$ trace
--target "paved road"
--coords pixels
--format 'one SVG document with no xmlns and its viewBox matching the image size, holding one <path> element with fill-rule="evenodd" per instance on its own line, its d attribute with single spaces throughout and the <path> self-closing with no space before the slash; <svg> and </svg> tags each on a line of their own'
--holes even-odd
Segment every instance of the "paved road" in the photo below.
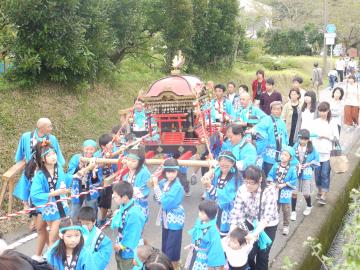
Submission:
<svg viewBox="0 0 360 270">
<path fill-rule="evenodd" d="M 185 209 L 186 215 L 185 227 L 183 233 L 183 239 L 182 243 L 183 247 L 190 243 L 190 239 L 187 231 L 193 226 L 198 214 L 198 204 L 200 200 L 203 189 L 200 183 L 191 187 L 192 193 L 191 197 L 185 197 L 183 205 Z M 270 256 L 272 261 L 276 256 L 284 247 L 286 242 L 290 239 L 292 234 L 304 218 L 302 212 L 305 206 L 304 199 L 299 197 L 299 201 L 297 206 L 298 218 L 296 222 L 292 222 L 290 226 L 290 234 L 286 236 L 281 235 L 282 225 L 281 227 L 282 222 L 280 221 L 277 234 L 275 240 Z M 161 247 L 161 228 L 155 225 L 155 222 L 159 207 L 151 198 L 150 200 L 150 216 L 149 221 L 145 228 L 144 235 L 144 239 L 150 244 L 156 247 Z M 22 228 L 16 232 L 8 234 L 5 237 L 8 243 L 12 243 L 16 240 L 24 237 L 24 235 L 29 234 L 26 228 Z M 19 251 L 31 256 L 34 252 L 36 238 L 16 248 Z M 355 137 L 360 137 L 354 136 L 354 132 L 350 133 L 342 132 L 341 141 L 345 146 L 350 147 Z M 329 100 L 331 91 L 327 90 L 321 91 L 320 100 Z M 110 238 L 115 239 L 115 234 L 108 228 L 104 231 Z M 115 259 L 113 257 L 108 269 L 116 269 Z M 184 261 L 186 257 L 186 251 L 183 250 L 182 255 L 182 261 Z M 315 218 L 310 215 L 309 218 Z M 357 135 L 358 135 L 359 131 L 356 131 Z"/>
</svg>

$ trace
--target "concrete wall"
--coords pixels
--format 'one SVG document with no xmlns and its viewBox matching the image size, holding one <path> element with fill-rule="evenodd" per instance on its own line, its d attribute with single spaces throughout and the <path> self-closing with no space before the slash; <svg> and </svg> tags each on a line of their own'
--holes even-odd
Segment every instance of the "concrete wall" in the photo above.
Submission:
<svg viewBox="0 0 360 270">
<path fill-rule="evenodd" d="M 276 256 L 270 265 L 270 269 L 275 270 L 280 270 L 283 263 L 283 260 L 286 256 L 290 258 L 291 262 L 296 262 L 299 264 L 293 269 L 300 270 L 316 270 L 320 269 L 320 263 L 315 257 L 311 256 L 310 248 L 303 246 L 304 241 L 310 236 L 319 239 L 323 246 L 324 254 L 330 246 L 342 222 L 342 219 L 347 211 L 350 199 L 349 194 L 352 188 L 360 186 L 360 166 L 359 157 L 355 154 L 360 145 L 359 141 L 352 146 L 353 150 L 347 155 L 350 162 L 350 167 L 349 171 L 343 174 L 331 174 L 330 192 L 327 198 L 327 205 L 322 207 L 314 206 L 311 215 L 305 218 L 288 241 L 280 252 Z"/>
</svg>

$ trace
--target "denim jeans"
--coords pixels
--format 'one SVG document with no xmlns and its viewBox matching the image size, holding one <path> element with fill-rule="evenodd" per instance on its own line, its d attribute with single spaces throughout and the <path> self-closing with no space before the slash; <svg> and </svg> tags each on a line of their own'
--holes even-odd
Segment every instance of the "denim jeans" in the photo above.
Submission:
<svg viewBox="0 0 360 270">
<path fill-rule="evenodd" d="M 335 84 L 336 80 L 337 77 L 333 75 L 330 75 L 329 78 L 330 88 L 333 89 Z"/>
<path fill-rule="evenodd" d="M 96 217 L 98 212 L 97 207 L 97 199 L 93 200 L 89 200 L 85 199 L 82 204 L 78 203 L 74 203 L 71 205 L 71 209 L 70 216 L 74 224 L 76 224 L 78 221 L 78 215 L 81 207 L 84 206 L 88 206 L 93 208 L 96 212 Z"/>
<path fill-rule="evenodd" d="M 320 188 L 323 192 L 327 192 L 329 191 L 330 181 L 330 173 L 331 169 L 330 166 L 330 162 L 328 159 L 327 161 L 321 162 L 320 161 L 320 166 L 316 167 L 315 170 L 315 180 L 317 188 Z"/>
</svg>

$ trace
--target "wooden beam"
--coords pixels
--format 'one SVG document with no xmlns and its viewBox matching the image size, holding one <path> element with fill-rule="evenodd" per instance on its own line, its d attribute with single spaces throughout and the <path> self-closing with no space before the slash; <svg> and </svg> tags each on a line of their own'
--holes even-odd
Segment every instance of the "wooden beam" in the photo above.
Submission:
<svg viewBox="0 0 360 270">
<path fill-rule="evenodd" d="M 190 167 L 209 167 L 210 163 L 206 160 L 178 160 L 179 166 Z M 117 159 L 96 158 L 95 157 L 95 162 L 98 164 L 104 163 L 109 164 L 118 164 L 119 159 Z M 164 159 L 146 159 L 145 162 L 146 165 L 162 165 L 164 161 Z M 87 162 L 91 160 L 91 158 L 84 158 L 84 157 L 80 159 L 86 162 L 87 160 Z"/>
</svg>

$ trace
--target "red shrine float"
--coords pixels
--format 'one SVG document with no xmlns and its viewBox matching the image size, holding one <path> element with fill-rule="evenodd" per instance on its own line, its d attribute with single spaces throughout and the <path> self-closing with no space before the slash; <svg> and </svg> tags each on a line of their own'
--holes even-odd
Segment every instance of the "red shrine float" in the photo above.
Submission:
<svg viewBox="0 0 360 270">
<path fill-rule="evenodd" d="M 195 153 L 202 154 L 206 150 L 205 142 L 204 128 L 210 143 L 220 135 L 215 127 L 211 125 L 210 116 L 210 109 L 206 110 L 200 112 L 200 108 L 204 102 L 208 101 L 208 96 L 203 86 L 202 82 L 198 77 L 190 75 L 171 75 L 153 83 L 145 94 L 140 98 L 144 101 L 148 119 L 156 123 L 156 129 L 160 136 L 159 140 L 149 141 L 145 141 L 145 147 L 147 151 L 154 151 L 157 153 L 170 153 L 179 156 L 185 154 L 190 157 Z M 149 125 L 149 133 L 152 134 L 155 130 Z"/>
<path fill-rule="evenodd" d="M 210 108 L 203 110 L 203 105 L 209 101 L 209 97 L 202 81 L 198 77 L 191 75 L 184 75 L 180 74 L 179 65 L 173 66 L 175 68 L 170 76 L 161 79 L 154 82 L 145 93 L 138 98 L 144 102 L 150 135 L 159 134 L 159 138 L 155 140 L 144 140 L 145 149 L 149 158 L 157 154 L 168 154 L 181 159 L 188 159 L 196 153 L 200 155 L 204 154 L 207 150 L 207 140 L 211 151 L 221 148 L 220 134 L 219 130 L 223 128 L 222 126 L 215 126 L 211 124 Z M 181 53 L 177 56 L 181 63 Z"/>
</svg>

